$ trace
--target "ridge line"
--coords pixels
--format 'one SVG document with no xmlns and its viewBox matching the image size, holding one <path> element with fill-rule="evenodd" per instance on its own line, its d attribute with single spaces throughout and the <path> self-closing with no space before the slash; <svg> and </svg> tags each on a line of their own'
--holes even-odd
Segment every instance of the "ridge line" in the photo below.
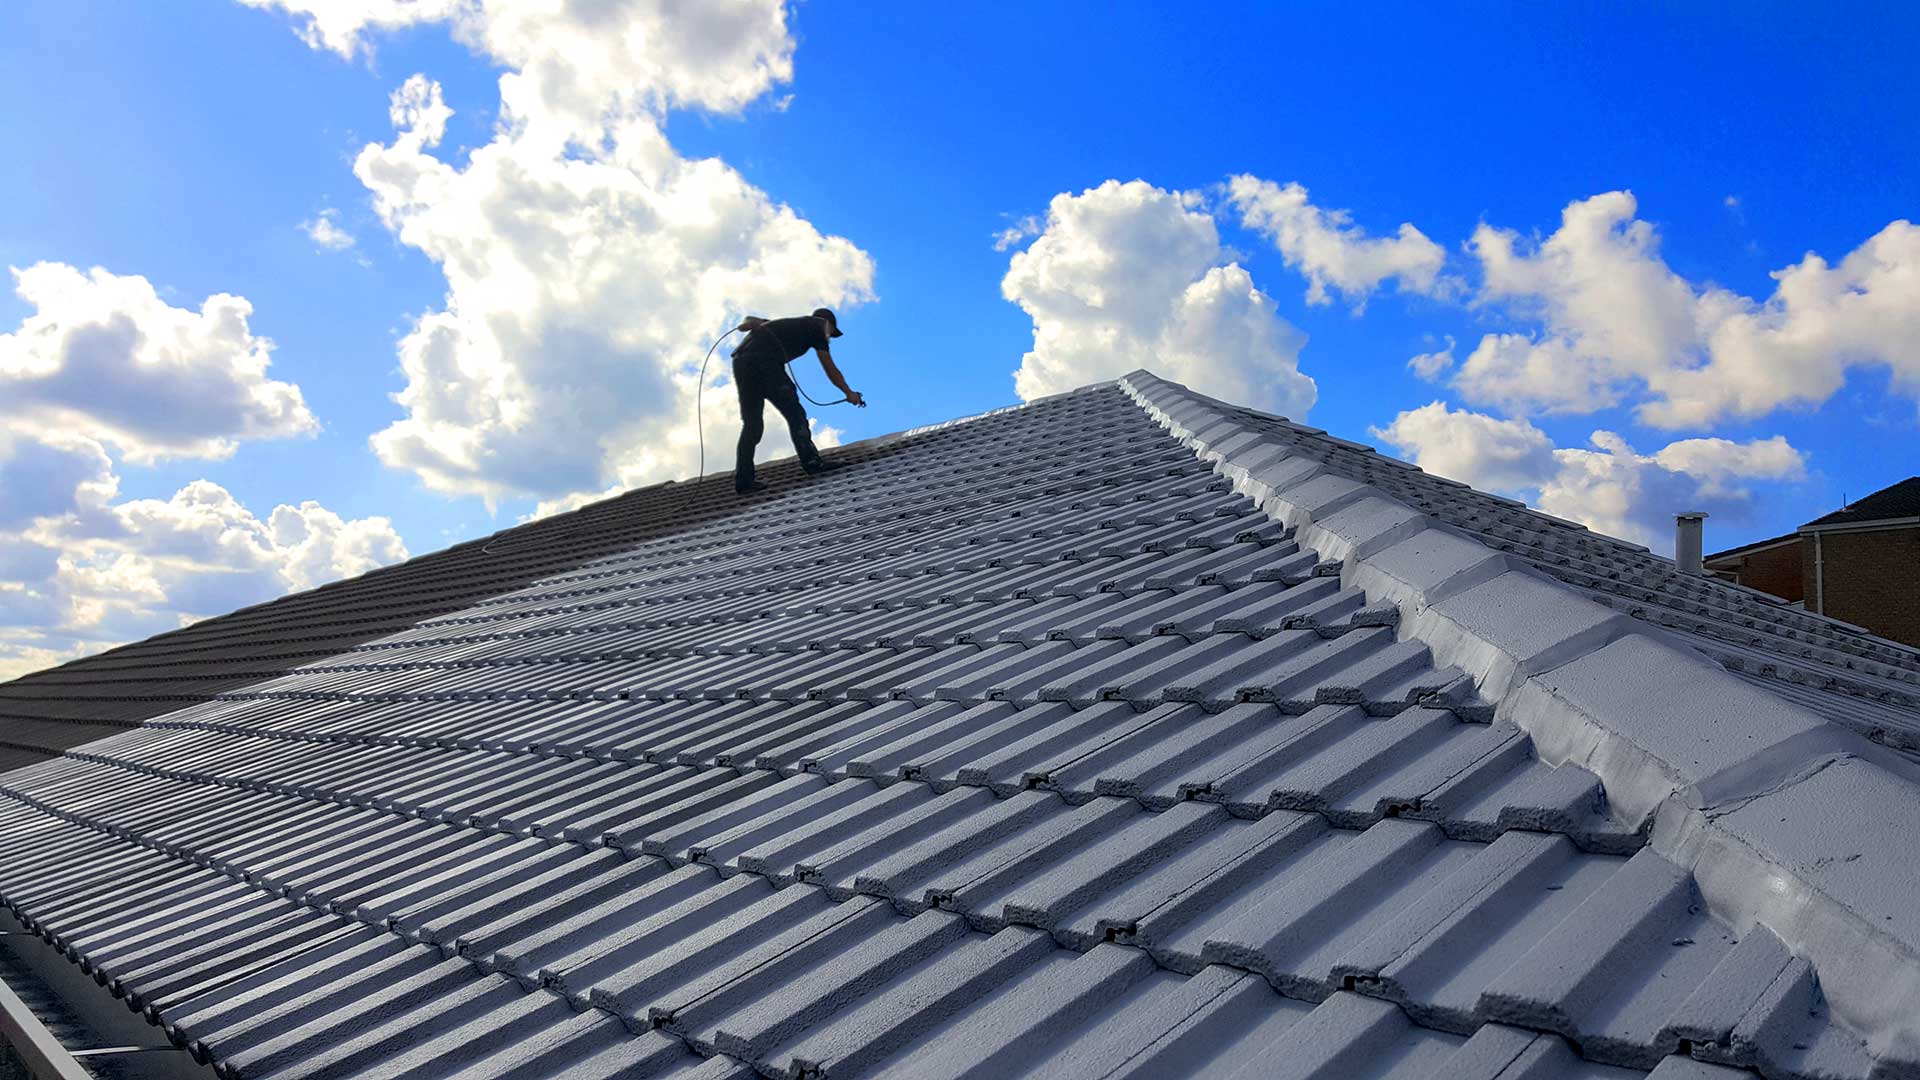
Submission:
<svg viewBox="0 0 1920 1080">
<path fill-rule="evenodd" d="M 1739 930 L 1762 924 L 1815 966 L 1832 1010 L 1862 1035 L 1884 1065 L 1920 1073 L 1920 922 L 1890 913 L 1897 898 L 1920 894 L 1920 867 L 1903 865 L 1884 845 L 1854 853 L 1851 874 L 1828 873 L 1828 837 L 1774 810 L 1846 799 L 1857 833 L 1876 820 L 1886 836 L 1911 835 L 1920 828 L 1920 777 L 1906 759 L 1787 700 L 1753 686 L 1666 631 L 1613 611 L 1373 486 L 1340 476 L 1312 453 L 1265 436 L 1233 407 L 1141 370 L 1122 377 L 1120 385 L 1134 403 L 1273 518 L 1293 529 L 1296 543 L 1343 562 L 1342 582 L 1403 608 L 1397 634 L 1426 643 L 1436 662 L 1466 670 L 1503 718 L 1528 731 L 1543 762 L 1579 764 L 1593 772 L 1630 823 L 1652 826 L 1650 847 L 1694 875 L 1711 914 Z M 1858 765 L 1850 780 L 1888 798 L 1866 799 L 1833 768 L 1809 768 L 1809 757 L 1835 752 Z M 1706 789 L 1721 803 L 1750 794 L 1743 810 L 1708 815 L 1701 806 Z M 1328 439 L 1323 433 L 1273 417 L 1297 433 Z"/>
</svg>

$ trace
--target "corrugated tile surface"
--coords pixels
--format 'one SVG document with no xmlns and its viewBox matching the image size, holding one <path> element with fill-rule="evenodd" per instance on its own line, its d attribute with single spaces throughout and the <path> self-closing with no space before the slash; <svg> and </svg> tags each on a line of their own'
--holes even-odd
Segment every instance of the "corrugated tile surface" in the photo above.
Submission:
<svg viewBox="0 0 1920 1080">
<path fill-rule="evenodd" d="M 1775 1076 L 1868 1076 L 1865 1047 L 1824 1013 L 1814 973 L 1762 930 L 1740 935 L 1704 914 L 1693 882 L 1613 817 L 1594 775 L 1544 765 L 1462 677 L 1395 633 L 1398 611 L 1369 604 L 1109 386 L 899 440 L 884 457 L 648 540 L 0 777 L 0 897 L 29 924 L 230 1076 L 462 1075 L 1073 1076 L 1715 1076 L 1724 1062 Z"/>
<path fill-rule="evenodd" d="M 1429 473 L 1360 445 L 1257 411 L 1221 406 L 1286 452 L 1318 462 L 1339 476 L 1366 485 L 1518 558 L 1605 606 L 1680 633 L 1727 668 L 1876 740 L 1920 758 L 1920 650 L 1806 611 L 1771 595 L 1709 577 L 1679 573 L 1673 562 L 1636 546 Z"/>
<path fill-rule="evenodd" d="M 724 517 L 738 509 L 728 474 L 708 480 L 650 487 L 348 579 L 244 609 L 0 684 L 0 771 L 29 764 L 183 706 L 258 681 L 525 584 L 688 525 Z M 835 452 L 842 459 L 875 463 L 892 453 L 894 440 L 880 438 Z M 789 484 L 802 475 L 791 461 L 772 464 L 769 481 Z"/>
</svg>

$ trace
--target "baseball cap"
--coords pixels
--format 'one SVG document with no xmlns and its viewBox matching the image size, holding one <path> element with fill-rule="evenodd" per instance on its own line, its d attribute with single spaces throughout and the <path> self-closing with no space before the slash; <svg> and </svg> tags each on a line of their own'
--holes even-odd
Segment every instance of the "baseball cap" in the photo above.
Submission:
<svg viewBox="0 0 1920 1080">
<path fill-rule="evenodd" d="M 827 308 L 823 307 L 814 310 L 811 316 L 826 320 L 829 325 L 829 336 L 836 338 L 844 335 L 837 325 L 837 319 L 833 311 Z"/>
</svg>

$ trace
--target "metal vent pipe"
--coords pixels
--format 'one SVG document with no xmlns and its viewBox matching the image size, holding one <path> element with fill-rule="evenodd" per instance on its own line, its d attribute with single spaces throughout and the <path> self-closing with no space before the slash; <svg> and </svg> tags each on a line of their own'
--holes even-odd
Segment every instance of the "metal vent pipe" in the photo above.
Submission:
<svg viewBox="0 0 1920 1080">
<path fill-rule="evenodd" d="M 1703 562 L 1703 521 L 1709 515 L 1704 512 L 1684 512 L 1676 515 L 1675 560 L 1681 573 L 1700 574 L 1705 572 Z"/>
</svg>

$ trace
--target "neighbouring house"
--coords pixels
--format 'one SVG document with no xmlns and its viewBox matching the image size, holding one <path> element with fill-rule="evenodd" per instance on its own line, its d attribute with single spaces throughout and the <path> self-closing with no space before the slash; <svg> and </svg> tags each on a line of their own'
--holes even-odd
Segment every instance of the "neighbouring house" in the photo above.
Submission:
<svg viewBox="0 0 1920 1080">
<path fill-rule="evenodd" d="M 846 467 L 815 481 L 778 462 L 762 497 L 737 499 L 728 474 L 662 485 L 0 685 L 0 920 L 0 978 L 24 984 L 0 1027 L 48 1072 L 237 1079 L 1095 1077 L 1876 1080 L 1920 1073 L 1920 652 L 1698 572 L 1660 556 L 1294 423 L 1138 373 L 1022 406 L 834 449 Z"/>
<path fill-rule="evenodd" d="M 1704 566 L 1717 577 L 1762 591 L 1794 603 L 1802 601 L 1803 572 L 1800 536 L 1795 532 L 1754 542 L 1707 556 Z"/>
<path fill-rule="evenodd" d="M 1798 531 L 1713 554 L 1705 559 L 1705 567 L 1716 576 L 1801 604 L 1809 611 L 1856 625 L 1895 641 L 1920 647 L 1920 477 L 1910 477 L 1799 527 Z"/>
</svg>

